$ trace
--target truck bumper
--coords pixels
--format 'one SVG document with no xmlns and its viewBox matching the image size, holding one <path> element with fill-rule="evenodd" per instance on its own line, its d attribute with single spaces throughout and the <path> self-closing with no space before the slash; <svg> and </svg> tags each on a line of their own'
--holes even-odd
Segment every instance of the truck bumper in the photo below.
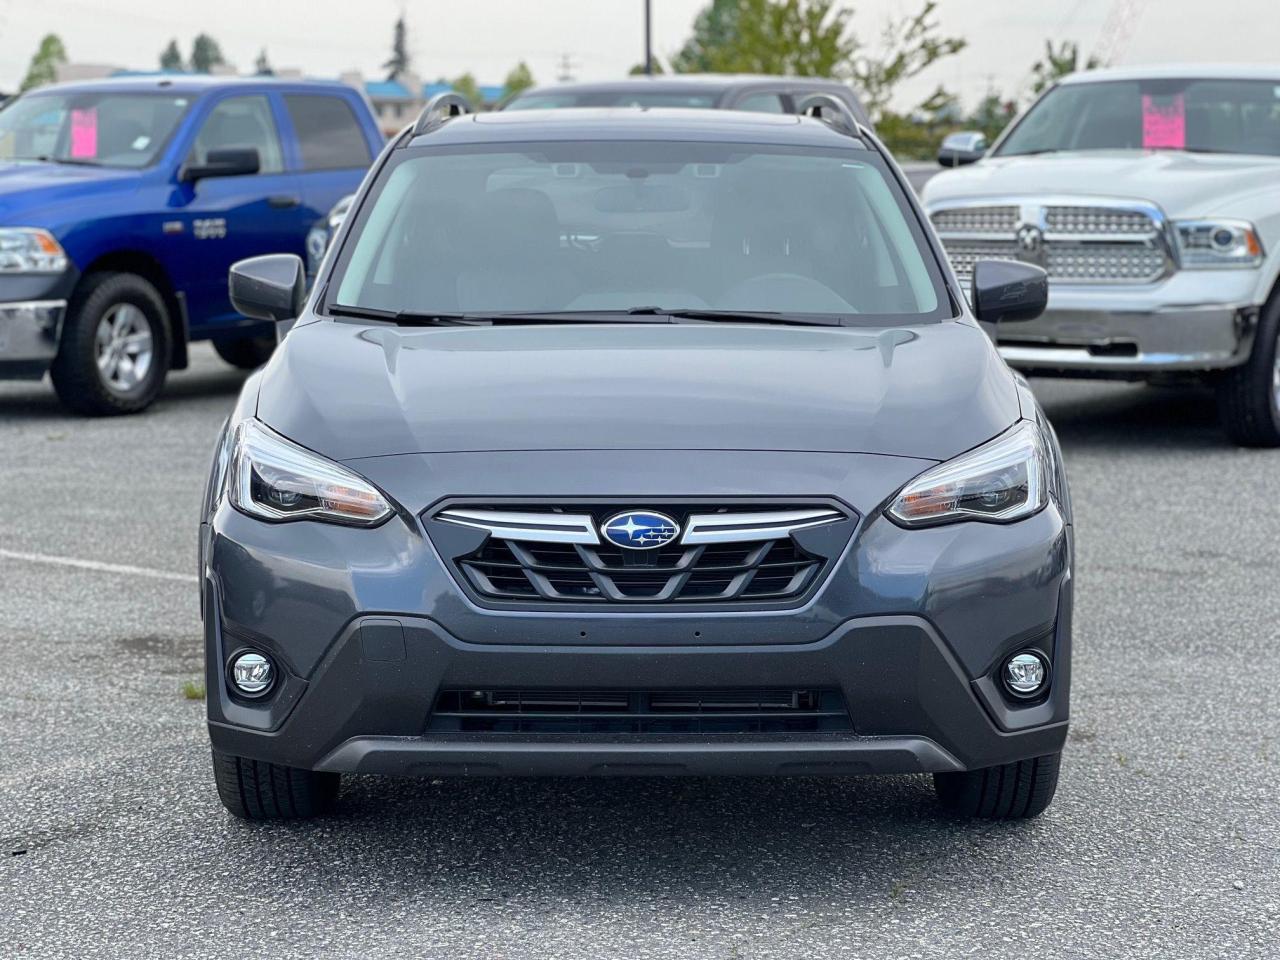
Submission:
<svg viewBox="0 0 1280 960">
<path fill-rule="evenodd" d="M 44 375 L 57 353 L 63 318 L 66 310 L 66 300 L 31 300 L 23 301 L 0 302 L 0 379 L 38 379 Z"/>
</svg>

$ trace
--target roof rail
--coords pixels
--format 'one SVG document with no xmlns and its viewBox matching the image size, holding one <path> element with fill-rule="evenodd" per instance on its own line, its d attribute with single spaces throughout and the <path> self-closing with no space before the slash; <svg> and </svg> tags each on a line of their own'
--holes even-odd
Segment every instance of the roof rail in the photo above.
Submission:
<svg viewBox="0 0 1280 960">
<path fill-rule="evenodd" d="M 453 92 L 443 92 L 433 97 L 422 110 L 412 128 L 412 136 L 416 137 L 433 131 L 452 118 L 474 112 L 468 100 L 461 95 Z"/>
<path fill-rule="evenodd" d="M 800 100 L 796 106 L 796 114 L 813 117 L 824 121 L 834 129 L 848 136 L 858 137 L 861 133 L 857 119 L 847 104 L 839 98 L 829 94 L 817 93 Z"/>
</svg>

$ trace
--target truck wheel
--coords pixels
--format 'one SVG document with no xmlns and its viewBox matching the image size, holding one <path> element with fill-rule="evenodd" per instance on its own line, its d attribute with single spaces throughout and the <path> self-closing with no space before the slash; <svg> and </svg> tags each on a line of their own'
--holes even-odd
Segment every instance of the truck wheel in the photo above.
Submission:
<svg viewBox="0 0 1280 960">
<path fill-rule="evenodd" d="M 1059 753 L 997 766 L 962 772 L 934 774 L 935 791 L 942 806 L 958 815 L 988 819 L 1021 819 L 1037 816 L 1048 807 L 1056 791 L 1061 757 Z"/>
<path fill-rule="evenodd" d="M 1280 290 L 1271 296 L 1260 314 L 1252 352 L 1246 363 L 1225 373 L 1217 385 L 1218 408 L 1221 425 L 1231 440 L 1243 447 L 1280 447 Z"/>
<path fill-rule="evenodd" d="M 162 387 L 169 367 L 170 342 L 168 318 L 163 299 L 153 285 L 138 275 L 123 273 L 100 273 L 87 276 L 73 295 L 64 323 L 58 353 L 51 367 L 51 378 L 60 401 L 72 410 L 89 416 L 133 413 L 150 406 Z"/>
<path fill-rule="evenodd" d="M 221 753 L 215 750 L 212 754 L 215 779 L 221 802 L 235 816 L 248 820 L 294 819 L 315 817 L 331 811 L 335 805 L 340 786 L 340 774 L 298 769 Z"/>
<path fill-rule="evenodd" d="M 247 336 L 220 338 L 213 340 L 214 349 L 222 359 L 231 365 L 240 369 L 253 370 L 265 364 L 272 354 L 277 344 L 276 338 L 273 334 L 265 336 Z"/>
</svg>

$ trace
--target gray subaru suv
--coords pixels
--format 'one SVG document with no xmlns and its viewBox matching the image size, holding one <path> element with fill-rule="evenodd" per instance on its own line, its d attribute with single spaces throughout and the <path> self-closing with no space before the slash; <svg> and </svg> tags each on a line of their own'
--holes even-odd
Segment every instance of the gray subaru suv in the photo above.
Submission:
<svg viewBox="0 0 1280 960">
<path fill-rule="evenodd" d="M 446 99 L 388 144 L 358 194 L 309 295 L 297 256 L 258 257 L 232 268 L 231 298 L 245 316 L 276 321 L 285 339 L 266 367 L 249 378 L 217 444 L 200 529 L 200 572 L 207 653 L 208 721 L 218 793 L 230 812 L 249 819 L 316 816 L 337 803 L 342 775 L 786 775 L 932 774 L 942 807 L 969 816 L 1018 819 L 1044 811 L 1054 792 L 1068 720 L 1073 544 L 1067 485 L 1055 436 L 1026 384 L 1003 363 L 983 325 L 1032 319 L 1046 303 L 1045 273 L 1027 263 L 977 263 L 968 303 L 903 175 L 871 133 L 831 99 L 801 117 L 691 110 L 562 110 L 470 115 Z"/>
</svg>

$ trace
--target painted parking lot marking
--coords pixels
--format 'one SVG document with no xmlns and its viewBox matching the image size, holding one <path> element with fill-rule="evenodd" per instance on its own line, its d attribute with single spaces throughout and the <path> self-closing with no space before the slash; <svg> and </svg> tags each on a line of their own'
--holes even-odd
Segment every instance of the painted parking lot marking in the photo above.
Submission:
<svg viewBox="0 0 1280 960">
<path fill-rule="evenodd" d="M 0 548 L 0 558 L 67 567 L 117 575 L 135 576 L 193 584 L 197 582 L 197 577 L 193 574 L 187 574 L 123 564 L 115 564 L 76 558 L 8 550 Z"/>
</svg>

